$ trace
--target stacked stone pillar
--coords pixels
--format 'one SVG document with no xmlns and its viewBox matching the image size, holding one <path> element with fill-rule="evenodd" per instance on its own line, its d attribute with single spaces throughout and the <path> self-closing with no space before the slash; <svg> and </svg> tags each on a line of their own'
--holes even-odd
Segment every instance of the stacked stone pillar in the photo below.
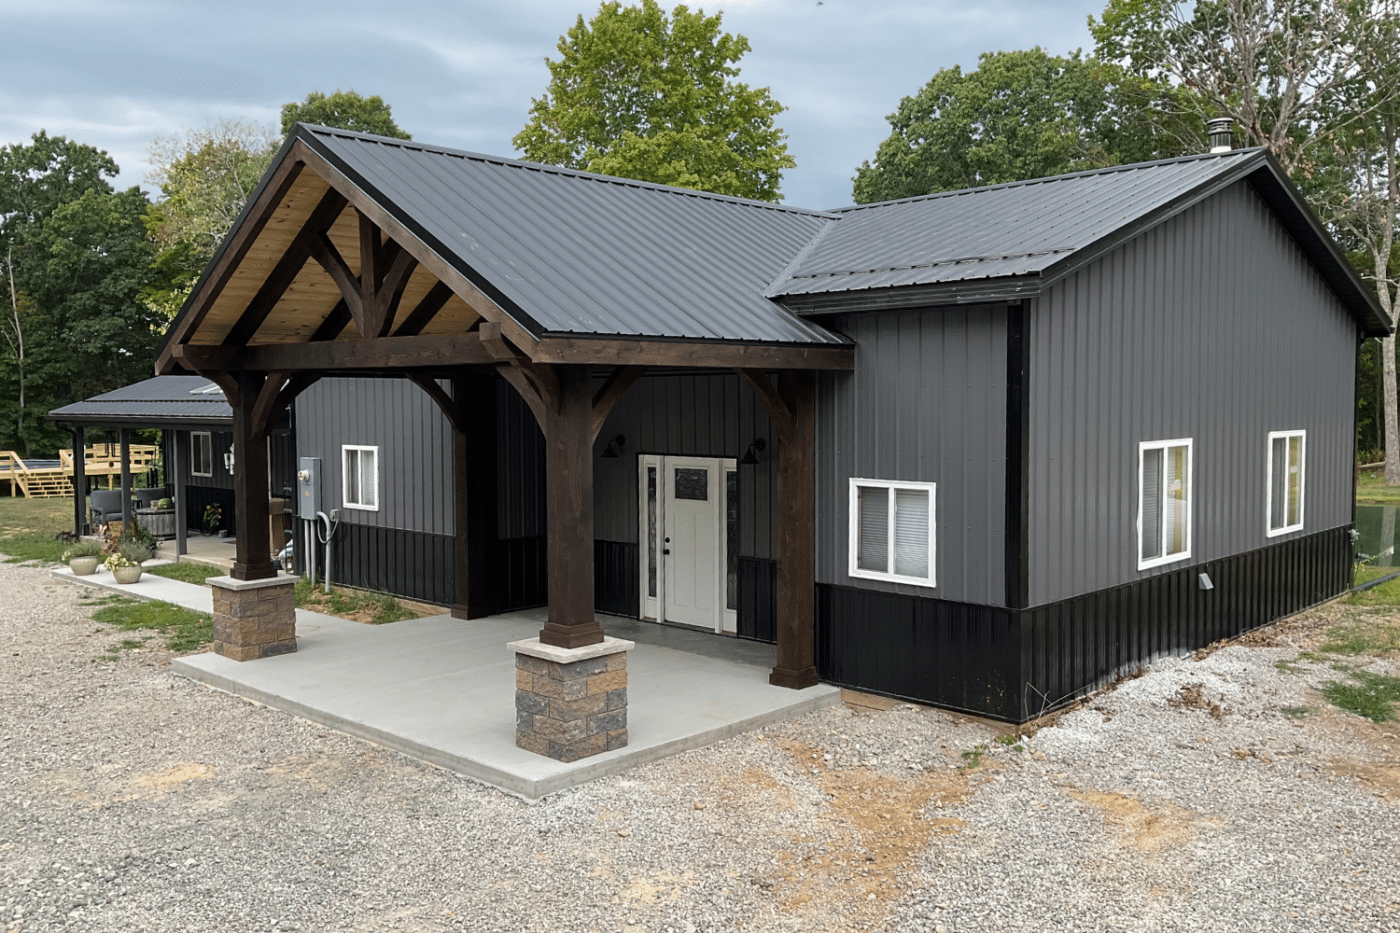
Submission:
<svg viewBox="0 0 1400 933">
<path fill-rule="evenodd" d="M 510 643 L 509 647 L 516 653 L 516 746 L 565 763 L 624 747 L 627 743 L 627 653 L 635 644 L 629 641 L 607 637 L 600 643 L 577 648 L 561 648 L 544 644 L 537 638 Z"/>
<path fill-rule="evenodd" d="M 213 592 L 214 652 L 237 661 L 253 660 L 296 651 L 294 581 L 291 577 L 279 576 L 256 580 L 240 580 L 225 575 L 208 579 Z"/>
</svg>

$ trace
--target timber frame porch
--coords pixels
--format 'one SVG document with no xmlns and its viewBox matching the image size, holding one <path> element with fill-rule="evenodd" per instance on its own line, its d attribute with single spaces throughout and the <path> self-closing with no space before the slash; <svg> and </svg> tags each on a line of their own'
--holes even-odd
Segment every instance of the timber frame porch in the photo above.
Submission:
<svg viewBox="0 0 1400 933">
<path fill-rule="evenodd" d="M 732 369 L 761 399 L 777 437 L 777 662 L 769 681 L 798 690 L 817 683 L 814 653 L 815 370 L 851 370 L 855 354 L 849 343 L 772 305 L 776 326 L 793 331 L 788 339 L 740 334 L 725 337 L 676 335 L 671 324 L 624 334 L 550 330 L 511 296 L 512 281 L 497 281 L 415 218 L 414 210 L 381 193 L 384 182 L 354 169 L 321 130 L 297 128 L 170 330 L 157 358 L 157 374 L 194 372 L 221 386 L 233 412 L 237 526 L 247 530 L 267 525 L 267 447 L 269 431 L 300 392 L 327 375 L 364 375 L 410 379 L 438 404 L 454 432 L 456 618 L 474 619 L 489 614 L 486 517 L 495 511 L 495 458 L 481 440 L 494 435 L 490 403 L 497 373 L 513 386 L 535 416 L 546 445 L 548 617 L 539 636 L 544 644 L 571 649 L 603 642 L 604 634 L 594 615 L 593 445 L 611 410 L 641 376 L 652 368 Z M 265 534 L 239 534 L 232 576 L 241 582 L 276 577 Z M 443 154 L 435 151 L 396 148 L 392 156 L 405 166 Z M 598 184 L 594 177 L 552 171 L 541 184 Z M 381 146 L 392 141 L 338 133 L 336 146 Z M 778 209 L 713 198 L 726 209 Z M 692 196 L 641 185 L 660 199 Z M 630 258 L 620 254 L 618 276 Z"/>
</svg>

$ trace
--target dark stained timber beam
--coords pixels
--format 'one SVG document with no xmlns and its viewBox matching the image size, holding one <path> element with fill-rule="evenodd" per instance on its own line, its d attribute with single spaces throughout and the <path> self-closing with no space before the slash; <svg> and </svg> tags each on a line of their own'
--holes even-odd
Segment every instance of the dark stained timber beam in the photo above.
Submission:
<svg viewBox="0 0 1400 933">
<path fill-rule="evenodd" d="M 278 397 L 288 380 L 290 374 L 286 371 L 273 371 L 268 373 L 259 390 L 252 408 L 252 429 L 265 439 L 269 431 L 270 413 L 275 406 Z"/>
<path fill-rule="evenodd" d="M 535 363 L 574 363 L 592 365 L 758 369 L 852 370 L 854 366 L 854 349 L 847 347 L 782 346 L 734 343 L 707 343 L 687 341 L 598 339 L 566 337 L 545 337 L 528 353 Z"/>
<path fill-rule="evenodd" d="M 313 342 L 318 342 L 336 339 L 353 320 L 345 301 L 341 299 L 313 333 L 309 339 Z"/>
<path fill-rule="evenodd" d="M 322 198 L 302 229 L 293 240 L 245 310 L 222 342 L 228 346 L 241 346 L 246 344 L 263 324 L 291 285 L 310 257 L 310 241 L 328 230 L 346 206 L 346 199 L 338 191 L 330 190 Z"/>
<path fill-rule="evenodd" d="M 628 366 L 615 368 L 595 396 L 593 404 L 593 413 L 591 429 L 591 439 L 595 440 L 616 404 L 646 371 L 646 366 Z"/>
<path fill-rule="evenodd" d="M 327 235 L 323 232 L 309 240 L 308 245 L 311 256 L 322 266 L 338 287 L 356 325 L 364 334 L 363 310 L 358 282 L 356 277 Z"/>
<path fill-rule="evenodd" d="M 439 335 L 305 343 L 260 345 L 246 348 L 191 346 L 179 347 L 175 357 L 180 364 L 202 374 L 250 369 L 262 371 L 318 371 L 414 368 L 493 364 L 497 361 L 482 347 L 476 333 L 458 335 Z"/>
<path fill-rule="evenodd" d="M 760 370 L 742 369 L 735 370 L 740 378 L 749 385 L 764 404 L 770 421 L 781 442 L 791 432 L 793 415 L 766 372 Z"/>
<path fill-rule="evenodd" d="M 426 374 L 410 372 L 407 377 L 428 395 L 437 405 L 455 432 L 459 434 L 465 432 L 459 413 L 460 402 L 447 393 L 438 383 L 436 379 Z"/>
<path fill-rule="evenodd" d="M 815 665 L 815 505 L 816 497 L 815 374 L 809 371 L 789 371 L 781 374 L 778 388 L 781 402 L 790 415 L 787 433 L 779 439 L 776 518 L 777 594 L 777 663 L 770 675 L 770 684 L 801 690 L 819 682 Z"/>
<path fill-rule="evenodd" d="M 254 202 L 248 206 L 245 222 L 234 227 L 224 247 L 198 286 L 190 305 L 173 326 L 169 341 L 158 358 L 156 368 L 158 374 L 166 374 L 173 368 L 173 350 L 197 330 L 281 203 L 290 191 L 306 165 L 304 155 L 308 150 L 299 140 L 269 178 Z"/>
<path fill-rule="evenodd" d="M 421 333 L 423 329 L 438 313 L 452 296 L 452 290 L 441 282 L 437 282 L 407 316 L 395 332 L 395 336 L 415 336 Z"/>
</svg>

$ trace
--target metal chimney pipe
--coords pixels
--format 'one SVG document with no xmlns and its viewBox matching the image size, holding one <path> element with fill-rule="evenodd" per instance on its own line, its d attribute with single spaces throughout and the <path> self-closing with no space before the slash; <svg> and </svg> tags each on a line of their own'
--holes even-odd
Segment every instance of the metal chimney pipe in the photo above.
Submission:
<svg viewBox="0 0 1400 933">
<path fill-rule="evenodd" d="M 1219 117 L 1207 121 L 1207 128 L 1211 154 L 1227 152 L 1233 150 L 1233 117 Z"/>
</svg>

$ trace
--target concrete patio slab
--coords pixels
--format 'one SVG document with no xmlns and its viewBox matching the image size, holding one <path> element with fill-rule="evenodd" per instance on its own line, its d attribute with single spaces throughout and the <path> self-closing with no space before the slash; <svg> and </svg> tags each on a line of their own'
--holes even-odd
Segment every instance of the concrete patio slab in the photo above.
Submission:
<svg viewBox="0 0 1400 933">
<path fill-rule="evenodd" d="M 629 746 L 566 765 L 515 747 L 515 663 L 507 643 L 537 634 L 543 614 L 525 612 L 466 622 L 443 615 L 376 627 L 338 620 L 307 629 L 298 619 L 298 652 L 243 664 L 210 653 L 178 659 L 172 668 L 189 678 L 301 716 L 532 799 L 839 702 L 839 689 L 821 685 L 797 692 L 767 684 L 767 668 L 640 642 L 629 654 Z"/>
<path fill-rule="evenodd" d="M 373 626 L 297 609 L 297 653 L 240 663 L 211 653 L 178 658 L 171 669 L 198 682 L 311 720 L 533 800 L 564 789 L 840 702 L 840 690 L 823 685 L 797 691 L 768 685 L 768 671 L 774 662 L 775 647 L 701 632 L 599 615 L 607 634 L 637 642 L 628 657 L 628 747 L 566 764 L 515 747 L 515 661 L 507 643 L 535 636 L 546 616 L 543 608 L 466 622 L 445 615 Z M 205 612 L 212 611 L 212 595 L 209 588 L 146 574 L 136 585 L 117 585 L 109 573 L 77 578 L 64 568 L 53 571 L 55 578 L 137 598 L 162 600 Z"/>
</svg>

